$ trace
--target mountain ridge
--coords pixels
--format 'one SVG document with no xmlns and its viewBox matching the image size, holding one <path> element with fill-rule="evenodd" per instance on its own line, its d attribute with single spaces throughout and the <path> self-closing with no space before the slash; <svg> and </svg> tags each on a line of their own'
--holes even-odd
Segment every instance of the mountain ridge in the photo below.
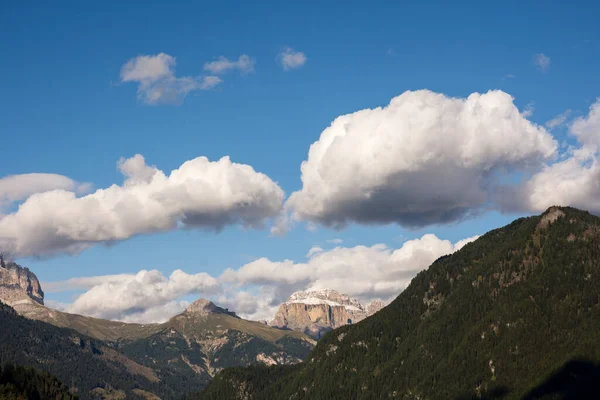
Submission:
<svg viewBox="0 0 600 400">
<path fill-rule="evenodd" d="M 0 319 L 4 319 L 2 328 L 4 341 L 0 347 L 0 362 L 13 362 L 42 369 L 57 375 L 65 382 L 69 382 L 69 375 L 65 369 L 73 359 L 84 365 L 86 370 L 93 370 L 98 377 L 93 379 L 81 374 L 73 374 L 83 398 L 132 394 L 136 388 L 150 394 L 171 397 L 182 396 L 187 391 L 200 390 L 219 371 L 227 367 L 256 364 L 275 365 L 295 364 L 303 360 L 315 344 L 314 340 L 299 332 L 277 329 L 255 321 L 248 321 L 206 299 L 199 299 L 188 306 L 186 310 L 163 323 L 139 324 L 105 320 L 54 310 L 44 305 L 43 292 L 35 274 L 15 263 L 5 263 L 3 258 L 0 273 Z M 34 344 L 49 340 L 58 348 L 39 346 Z M 122 371 L 122 375 L 109 374 L 101 372 L 105 368 Z M 18 351 L 28 347 L 32 357 L 23 357 Z M 22 339 L 30 330 L 33 342 Z M 37 333 L 51 337 L 43 339 L 36 337 Z M 99 371 L 92 367 L 90 363 L 98 364 Z M 21 332 L 17 338 L 10 335 L 16 332 Z M 43 364 L 37 360 L 47 360 Z"/>
<path fill-rule="evenodd" d="M 533 388 L 544 383 L 550 376 L 573 360 L 589 358 L 592 363 L 600 360 L 600 345 L 595 334 L 600 328 L 600 218 L 574 208 L 554 206 L 539 216 L 517 219 L 507 226 L 492 230 L 452 255 L 441 257 L 425 270 L 421 271 L 395 300 L 378 313 L 356 324 L 341 327 L 324 335 L 306 361 L 293 367 L 273 367 L 259 373 L 260 368 L 236 368 L 220 372 L 202 394 L 202 399 L 238 399 L 241 388 L 245 399 L 378 399 L 497 398 L 518 399 L 535 392 Z"/>
</svg>

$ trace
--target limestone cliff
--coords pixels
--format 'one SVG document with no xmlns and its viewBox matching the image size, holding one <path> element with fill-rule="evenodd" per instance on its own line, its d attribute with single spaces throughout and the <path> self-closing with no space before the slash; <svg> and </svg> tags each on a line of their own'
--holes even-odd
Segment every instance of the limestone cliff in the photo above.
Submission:
<svg viewBox="0 0 600 400">
<path fill-rule="evenodd" d="M 380 301 L 376 300 L 365 307 L 357 300 L 333 290 L 314 290 L 293 293 L 286 302 L 281 305 L 273 320 L 268 324 L 271 326 L 303 332 L 315 338 L 319 338 L 326 332 L 344 325 L 355 323 L 379 311 L 385 305 Z"/>
<path fill-rule="evenodd" d="M 0 300 L 10 305 L 21 303 L 30 303 L 34 302 L 43 305 L 44 303 L 44 295 L 36 275 L 27 268 L 24 268 L 15 263 L 6 261 L 0 252 Z"/>
</svg>

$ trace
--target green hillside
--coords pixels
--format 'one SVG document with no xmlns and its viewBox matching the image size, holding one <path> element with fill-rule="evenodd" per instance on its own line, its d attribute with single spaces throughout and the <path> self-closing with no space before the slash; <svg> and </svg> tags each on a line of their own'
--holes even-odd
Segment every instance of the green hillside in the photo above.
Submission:
<svg viewBox="0 0 600 400">
<path fill-rule="evenodd" d="M 519 219 L 505 227 L 491 231 L 453 255 L 442 257 L 416 276 L 408 287 L 386 308 L 362 322 L 332 331 L 319 342 L 305 363 L 294 367 L 276 367 L 265 372 L 254 368 L 239 368 L 226 370 L 218 375 L 202 394 L 201 399 L 373 399 L 532 398 L 583 398 L 580 391 L 595 387 L 599 376 L 596 363 L 600 358 L 600 218 L 576 209 L 553 207 L 540 216 Z"/>
</svg>

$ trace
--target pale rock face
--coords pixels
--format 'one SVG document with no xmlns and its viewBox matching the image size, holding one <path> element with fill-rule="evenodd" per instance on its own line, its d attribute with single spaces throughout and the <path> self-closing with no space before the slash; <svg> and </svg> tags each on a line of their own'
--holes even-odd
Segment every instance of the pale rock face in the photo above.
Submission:
<svg viewBox="0 0 600 400">
<path fill-rule="evenodd" d="M 357 300 L 333 290 L 327 290 L 302 291 L 293 293 L 286 302 L 281 305 L 273 320 L 268 325 L 284 329 L 289 329 L 303 332 L 317 339 L 330 330 L 349 324 L 355 323 L 379 311 L 385 305 L 380 301 L 374 301 L 365 307 Z"/>
<path fill-rule="evenodd" d="M 30 303 L 34 302 L 43 305 L 44 295 L 36 275 L 27 268 L 20 267 L 17 263 L 6 262 L 0 253 L 0 300 L 10 305 L 18 303 Z"/>
<path fill-rule="evenodd" d="M 374 314 L 385 307 L 385 305 L 382 301 L 378 300 L 374 300 L 366 306 L 366 311 L 369 316 Z"/>
</svg>

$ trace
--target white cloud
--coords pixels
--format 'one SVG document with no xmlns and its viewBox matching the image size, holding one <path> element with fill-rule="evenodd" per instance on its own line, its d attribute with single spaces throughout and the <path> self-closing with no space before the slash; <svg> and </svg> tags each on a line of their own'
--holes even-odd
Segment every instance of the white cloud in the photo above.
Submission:
<svg viewBox="0 0 600 400">
<path fill-rule="evenodd" d="M 75 191 L 81 194 L 90 188 L 90 184 L 80 184 L 65 176 L 56 174 L 44 173 L 27 173 L 29 174 L 10 175 L 0 179 L 0 210 L 16 202 L 23 200 L 36 193 L 40 193 L 59 189 Z"/>
<path fill-rule="evenodd" d="M 571 155 L 566 159 L 547 166 L 539 172 L 534 175 L 513 193 L 506 196 L 505 208 L 510 211 L 514 210 L 540 212 L 553 205 L 566 206 L 571 206 L 597 213 L 600 213 L 600 168 L 598 164 L 597 155 L 586 149 L 571 150 Z"/>
<path fill-rule="evenodd" d="M 216 60 L 211 62 L 204 63 L 204 69 L 214 74 L 221 74 L 231 70 L 237 69 L 242 73 L 249 73 L 254 72 L 255 60 L 251 58 L 247 55 L 243 54 L 244 55 L 240 55 L 237 61 L 229 61 L 226 57 L 222 56 Z"/>
<path fill-rule="evenodd" d="M 292 194 L 285 205 L 296 220 L 312 221 L 328 226 L 341 227 L 350 222 L 370 224 L 396 223 L 407 226 L 421 226 L 456 221 L 477 213 L 490 206 L 495 190 L 502 178 L 522 169 L 541 166 L 543 161 L 555 155 L 557 144 L 544 128 L 529 121 L 520 114 L 511 96 L 501 91 L 491 91 L 484 94 L 475 93 L 466 98 L 453 98 L 426 90 L 408 91 L 393 99 L 388 106 L 363 110 L 336 118 L 315 143 L 311 145 L 307 160 L 301 166 L 302 189 Z"/>
<path fill-rule="evenodd" d="M 206 297 L 215 293 L 218 288 L 218 281 L 206 273 L 191 275 L 177 269 L 167 278 L 158 271 L 154 270 L 150 271 L 143 270 L 135 275 L 115 281 L 112 277 L 107 277 L 105 282 L 98 284 L 80 296 L 67 308 L 68 312 L 100 318 L 126 321 L 131 322 L 162 322 L 184 309 L 188 302 L 177 300 L 184 296 L 193 294 Z M 86 278 L 100 281 L 106 277 Z"/>
<path fill-rule="evenodd" d="M 306 255 L 307 258 L 309 258 L 316 254 L 324 251 L 324 249 L 319 246 L 314 246 L 310 248 Z"/>
<path fill-rule="evenodd" d="M 551 58 L 541 53 L 533 55 L 533 62 L 539 70 L 543 72 L 547 72 L 549 68 L 551 63 Z"/>
<path fill-rule="evenodd" d="M 174 57 L 164 53 L 160 53 L 156 55 L 142 55 L 132 59 L 122 66 L 120 76 L 122 82 L 134 82 L 138 83 L 138 98 L 145 103 L 153 105 L 160 104 L 179 104 L 191 91 L 212 89 L 222 82 L 221 79 L 215 76 L 201 76 L 193 77 L 189 76 L 179 77 L 175 77 L 175 69 L 176 61 Z"/>
<path fill-rule="evenodd" d="M 117 283 L 125 280 L 129 280 L 135 278 L 136 274 L 117 274 L 113 275 L 108 275 L 85 277 L 77 277 L 62 281 L 45 281 L 40 283 L 45 293 L 54 293 L 75 290 L 90 289 L 95 286 L 105 283 Z"/>
<path fill-rule="evenodd" d="M 591 106 L 587 116 L 577 118 L 570 126 L 569 133 L 577 138 L 579 146 L 570 148 L 566 153 L 562 154 L 562 159 L 552 164 L 547 165 L 520 185 L 513 188 L 506 189 L 502 196 L 503 209 L 511 211 L 515 210 L 533 212 L 540 212 L 553 205 L 571 206 L 587 210 L 594 213 L 600 213 L 600 165 L 599 161 L 600 139 L 600 99 Z"/>
<path fill-rule="evenodd" d="M 569 117 L 572 111 L 572 110 L 568 109 L 563 112 L 562 113 L 557 115 L 553 118 L 545 123 L 546 127 L 550 129 L 554 129 L 561 126 L 565 124 L 565 123 Z"/>
<path fill-rule="evenodd" d="M 18 210 L 0 219 L 0 248 L 14 256 L 46 256 L 61 252 L 74 253 L 96 243 L 108 243 L 126 239 L 139 234 L 171 230 L 179 227 L 207 229 L 217 231 L 228 225 L 240 224 L 246 227 L 261 228 L 266 220 L 279 214 L 284 197 L 282 189 L 267 176 L 254 170 L 250 165 L 232 163 L 227 156 L 212 162 L 202 156 L 184 163 L 168 175 L 153 166 L 148 166 L 140 154 L 126 160 L 120 160 L 118 166 L 126 178 L 121 186 L 115 185 L 81 197 L 74 192 L 66 190 L 57 190 L 32 195 L 19 206 Z"/>
<path fill-rule="evenodd" d="M 371 246 L 339 247 L 326 251 L 315 246 L 309 250 L 307 263 L 296 263 L 290 260 L 274 261 L 264 258 L 253 261 L 237 269 L 227 269 L 216 279 L 204 273 L 189 275 L 178 269 L 167 278 L 157 271 L 141 271 L 135 275 L 116 275 L 76 278 L 61 282 L 52 282 L 50 291 L 65 291 L 84 287 L 89 289 L 69 305 L 59 304 L 61 308 L 69 312 L 97 317 L 133 322 L 161 322 L 182 311 L 188 303 L 182 298 L 191 294 L 211 298 L 218 304 L 229 308 L 245 318 L 256 319 L 271 319 L 278 307 L 294 291 L 308 289 L 334 289 L 367 302 L 377 299 L 391 300 L 403 290 L 415 275 L 441 256 L 455 252 L 478 237 L 467 238 L 454 244 L 428 233 L 421 238 L 407 241 L 397 250 L 382 244 Z"/>
<path fill-rule="evenodd" d="M 521 114 L 523 118 L 529 118 L 533 115 L 535 110 L 535 106 L 534 102 L 529 102 L 525 107 L 524 111 Z"/>
<path fill-rule="evenodd" d="M 278 59 L 283 69 L 287 71 L 287 70 L 299 68 L 303 66 L 306 63 L 307 59 L 306 55 L 302 52 L 296 51 L 289 47 L 288 47 L 278 54 Z"/>
<path fill-rule="evenodd" d="M 574 120 L 570 129 L 570 133 L 576 137 L 577 137 L 578 141 L 584 145 L 595 150 L 600 150 L 600 98 L 598 98 L 595 103 L 592 104 L 589 110 L 587 117 L 580 117 Z"/>
<path fill-rule="evenodd" d="M 191 304 L 185 300 L 181 300 L 179 301 L 169 301 L 164 304 L 152 307 L 140 309 L 140 311 L 132 314 L 126 315 L 119 319 L 124 322 L 131 323 L 140 323 L 144 324 L 149 323 L 161 323 L 166 321 L 172 317 L 181 313 Z"/>
</svg>

